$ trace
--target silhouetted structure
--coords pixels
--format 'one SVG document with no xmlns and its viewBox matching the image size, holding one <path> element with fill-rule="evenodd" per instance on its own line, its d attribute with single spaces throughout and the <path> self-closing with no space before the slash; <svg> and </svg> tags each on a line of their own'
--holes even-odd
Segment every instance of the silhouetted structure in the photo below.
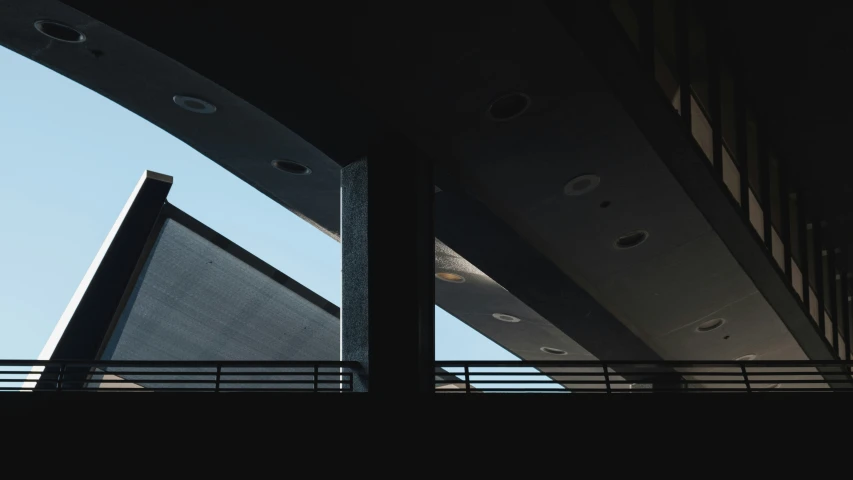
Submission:
<svg viewBox="0 0 853 480">
<path fill-rule="evenodd" d="M 524 360 L 584 360 L 608 362 L 603 371 L 631 382 L 670 385 L 684 373 L 668 361 L 813 360 L 828 384 L 847 383 L 850 358 L 850 175 L 835 174 L 827 160 L 843 150 L 843 129 L 805 127 L 846 122 L 850 109 L 812 97 L 823 88 L 814 75 L 832 83 L 832 53 L 817 53 L 823 43 L 839 49 L 851 43 L 836 11 L 725 1 L 554 1 L 458 6 L 452 14 L 399 12 L 352 3 L 328 13 L 323 7 L 290 6 L 286 18 L 248 9 L 146 5 L 139 9 L 104 2 L 35 0 L 0 7 L 0 42 L 123 105 L 182 140 L 342 243 L 342 359 L 361 364 L 354 390 L 411 392 L 435 390 L 433 304 L 440 306 Z M 667 368 L 668 380 L 644 381 L 647 371 L 635 362 L 654 362 Z M 796 21 L 804 35 L 794 38 L 781 22 L 758 22 L 767 15 Z"/>
</svg>

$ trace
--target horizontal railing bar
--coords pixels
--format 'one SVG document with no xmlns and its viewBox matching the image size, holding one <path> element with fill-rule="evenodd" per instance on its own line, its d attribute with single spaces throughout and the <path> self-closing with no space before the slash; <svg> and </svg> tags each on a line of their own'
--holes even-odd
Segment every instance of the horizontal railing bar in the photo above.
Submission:
<svg viewBox="0 0 853 480">
<path fill-rule="evenodd" d="M 719 388 L 707 389 L 703 388 L 689 389 L 635 389 L 613 390 L 608 391 L 606 388 L 577 388 L 569 389 L 527 388 L 476 388 L 475 392 L 508 392 L 512 393 L 535 392 L 568 393 L 581 393 L 585 392 L 602 393 L 659 393 L 663 392 L 682 393 L 699 393 L 722 392 L 749 393 L 750 391 L 744 388 Z M 777 388 L 753 388 L 751 392 L 846 392 L 853 392 L 853 388 L 834 389 L 830 388 L 789 388 L 785 389 Z M 439 393 L 454 393 L 457 391 L 451 390 L 443 390 L 435 389 Z"/>
<path fill-rule="evenodd" d="M 477 380 L 471 379 L 469 383 L 473 385 L 476 384 L 551 384 L 558 385 L 565 382 L 557 382 L 553 380 Z M 605 382 L 585 381 L 578 381 L 579 383 L 588 384 L 598 384 L 605 385 Z M 464 380 L 459 382 L 436 382 L 436 384 L 460 384 L 464 385 Z"/>
<path fill-rule="evenodd" d="M 535 372 L 469 372 L 470 377 L 482 376 L 486 377 L 503 376 L 508 377 L 547 376 L 551 378 L 558 377 L 604 377 L 601 372 L 578 372 L 552 373 L 546 374 Z M 137 372 L 78 372 L 94 375 L 112 375 L 121 377 L 136 376 L 166 376 L 216 378 L 216 372 Z M 825 375 L 835 375 L 831 373 L 825 373 L 817 372 L 750 372 L 750 380 L 761 380 L 757 377 L 821 377 Z M 276 372 L 247 372 L 243 373 L 229 372 L 222 372 L 221 377 L 234 376 L 304 377 L 314 380 L 314 373 Z M 21 373 L 19 378 L 0 379 L 0 382 L 19 381 L 39 381 L 58 380 L 58 373 L 39 373 L 39 380 L 25 378 L 32 373 Z M 744 377 L 741 372 L 693 372 L 685 374 L 694 377 Z M 352 372 L 343 372 L 341 373 L 319 373 L 318 380 L 329 376 L 328 380 L 336 380 L 340 378 L 352 378 Z M 435 383 L 456 383 L 458 380 L 442 379 L 436 379 Z M 610 382 L 620 382 L 614 379 Z M 648 378 L 653 379 L 653 374 Z M 671 371 L 666 375 L 672 375 Z"/>
<path fill-rule="evenodd" d="M 162 373 L 164 374 L 138 372 L 131 374 L 127 374 L 123 373 L 120 375 L 111 372 L 105 373 L 93 373 L 89 372 L 92 375 L 99 375 L 119 377 L 163 377 L 167 376 L 178 377 L 193 377 L 216 378 L 216 373 Z M 245 375 L 231 375 L 227 378 L 238 377 L 259 377 L 263 376 L 278 377 L 302 377 L 314 379 L 314 375 L 305 373 L 297 375 L 271 374 Z M 347 372 L 343 374 L 328 374 L 326 375 L 320 374 L 318 378 L 328 377 L 327 380 L 334 380 L 338 377 L 352 378 L 352 374 Z M 27 381 L 44 381 L 51 380 L 55 381 L 59 379 L 59 375 L 54 375 L 46 376 L 43 373 L 39 380 L 31 379 Z M 21 377 L 8 379 L 0 379 L 0 381 L 17 381 L 26 380 L 26 377 L 22 376 Z M 63 375 L 63 379 L 68 378 L 68 371 Z M 78 372 L 85 375 L 87 372 Z M 224 374 L 221 378 L 225 379 Z"/>
<path fill-rule="evenodd" d="M 186 372 L 164 371 L 155 372 L 145 371 L 105 371 L 73 372 L 69 373 L 76 374 L 87 373 L 93 375 L 107 375 L 122 376 L 137 375 L 158 376 L 175 375 L 215 377 L 217 373 L 216 371 L 206 372 Z M 261 376 L 265 375 L 274 376 L 303 376 L 313 378 L 315 374 L 313 371 L 292 372 L 220 372 L 220 376 Z M 0 375 L 41 375 L 40 379 L 54 378 L 58 378 L 58 372 L 4 372 L 0 371 Z M 344 372 L 318 372 L 319 377 L 323 377 L 352 376 L 354 374 L 348 370 Z M 56 377 L 45 377 L 45 375 L 56 375 Z"/>
<path fill-rule="evenodd" d="M 609 366 L 632 366 L 638 368 L 683 366 L 681 367 L 721 366 L 738 367 L 744 365 L 749 368 L 762 367 L 792 366 L 805 368 L 822 366 L 849 367 L 853 368 L 853 361 L 810 361 L 783 360 L 765 361 L 755 360 L 742 362 L 728 361 L 671 361 L 649 362 L 625 361 L 570 361 L 548 360 L 546 361 L 435 361 L 436 367 L 444 368 L 449 367 L 509 367 L 518 368 L 539 366 L 544 368 L 564 366 L 571 367 L 600 367 L 605 364 Z M 171 367 L 205 367 L 214 368 L 218 366 L 227 367 L 315 367 L 337 368 L 344 367 L 358 369 L 360 365 L 356 362 L 322 361 L 141 361 L 92 361 L 70 360 L 66 361 L 56 360 L 0 360 L 0 366 L 49 367 L 67 366 L 112 367 L 128 366 Z"/>
<path fill-rule="evenodd" d="M 498 371 L 496 372 L 469 372 L 469 377 L 480 376 L 537 376 L 560 377 L 572 376 L 583 377 L 604 377 L 603 372 L 510 372 Z M 812 376 L 835 375 L 845 375 L 842 373 L 823 373 L 819 371 L 799 372 L 767 372 L 758 371 L 754 372 L 748 372 L 750 377 L 757 376 Z M 742 371 L 734 372 L 717 372 L 709 371 L 707 372 L 677 372 L 685 375 L 694 376 L 724 376 L 743 377 Z M 651 377 L 655 375 L 662 376 L 671 376 L 673 372 L 645 372 L 642 374 Z M 613 373 L 609 373 L 610 376 L 617 375 Z M 465 376 L 459 373 L 460 376 Z"/>
<path fill-rule="evenodd" d="M 563 373 L 559 372 L 549 372 L 545 373 L 541 372 L 506 372 L 502 371 L 490 372 L 481 372 L 469 371 L 469 376 L 547 376 L 551 377 L 556 376 L 595 376 L 602 377 L 604 376 L 601 371 L 593 372 L 567 372 Z M 456 375 L 465 376 L 461 372 L 457 374 L 451 373 L 451 375 Z M 672 371 L 665 373 L 671 375 Z M 609 375 L 615 375 L 617 374 L 611 373 Z"/>
<path fill-rule="evenodd" d="M 99 379 L 69 378 L 67 375 L 62 378 L 63 381 L 74 381 L 79 382 L 83 381 L 96 382 L 127 382 L 131 383 L 148 382 L 199 382 L 203 383 L 215 381 L 215 375 L 208 378 L 181 378 L 173 379 L 151 378 L 137 379 L 139 378 L 109 379 Z M 55 382 L 59 381 L 59 377 L 49 377 L 51 378 L 29 379 L 24 378 L 10 379 L 0 379 L 0 382 L 6 383 L 15 382 Z M 259 382 L 266 383 L 285 382 L 298 383 L 313 382 L 314 378 L 310 377 L 305 379 L 266 379 L 256 380 Z M 336 383 L 340 381 L 339 379 L 326 379 L 318 378 L 318 380 L 327 382 Z M 241 379 L 222 378 L 220 381 L 232 383 Z M 340 380 L 351 381 L 352 377 L 346 376 Z"/>
<path fill-rule="evenodd" d="M 264 375 L 279 376 L 309 376 L 313 378 L 315 374 L 314 372 L 229 372 L 223 371 L 219 374 L 222 376 L 260 376 Z M 320 372 L 315 375 L 322 377 L 352 376 L 354 372 L 348 371 L 342 372 Z M 118 374 L 127 375 L 125 372 L 109 372 Z"/>
<path fill-rule="evenodd" d="M 191 384 L 211 384 L 215 383 L 215 379 L 133 379 L 130 380 L 126 379 L 87 380 L 82 379 L 78 380 L 65 380 L 66 383 L 79 383 L 83 382 L 88 383 L 134 384 L 145 383 L 168 384 L 176 383 Z M 349 380 L 345 381 L 331 380 L 315 381 L 312 379 L 304 380 L 224 380 L 220 380 L 220 384 L 311 384 L 315 383 L 320 384 L 330 384 L 349 383 Z"/>
<path fill-rule="evenodd" d="M 816 361 L 778 360 L 768 361 L 754 360 L 741 362 L 731 361 L 661 361 L 657 362 L 641 361 L 605 361 L 584 360 L 570 361 L 548 360 L 546 361 L 435 361 L 436 367 L 463 367 L 467 365 L 471 367 L 515 367 L 519 368 L 537 366 L 545 367 L 566 366 L 579 366 L 600 367 L 605 364 L 609 366 L 633 366 L 638 368 L 684 366 L 726 366 L 737 367 L 744 365 L 750 368 L 764 366 L 768 367 L 783 366 L 816 367 L 820 366 L 853 367 L 853 361 Z M 106 361 L 57 360 L 0 360 L 0 366 L 46 367 L 63 365 L 100 367 L 131 366 L 173 367 L 177 366 L 214 367 L 312 367 L 316 366 L 331 368 L 345 367 L 358 369 L 360 365 L 356 362 L 324 361 L 173 361 L 121 360 Z"/>
<path fill-rule="evenodd" d="M 312 388 L 279 388 L 275 389 L 271 388 L 221 388 L 217 391 L 214 387 L 208 388 L 184 388 L 162 389 L 130 388 L 109 388 L 105 389 L 89 388 L 67 388 L 63 387 L 62 392 L 152 392 L 156 393 L 175 392 L 206 392 L 210 393 L 215 392 L 315 392 L 319 393 L 330 392 L 348 392 L 352 389 L 340 389 L 322 388 L 315 390 Z M 0 391 L 49 392 L 56 392 L 52 390 L 10 388 L 0 388 Z"/>
<path fill-rule="evenodd" d="M 546 380 L 477 380 L 471 379 L 470 384 L 506 384 L 510 385 L 517 384 L 553 384 L 557 385 L 564 384 L 609 385 L 627 385 L 639 383 L 628 380 Z M 666 382 L 672 384 L 691 385 L 714 384 L 722 384 L 745 385 L 747 382 L 742 379 L 740 381 L 730 380 L 710 380 L 678 379 L 674 378 Z M 826 383 L 826 379 L 750 379 L 748 382 L 754 384 L 769 383 L 810 384 L 817 384 Z M 437 381 L 436 384 L 444 385 L 453 384 L 460 384 L 464 385 L 464 381 L 455 382 Z"/>
<path fill-rule="evenodd" d="M 436 361 L 435 365 L 440 368 L 469 366 L 470 367 L 526 367 L 539 366 L 543 367 L 562 366 L 584 366 L 599 367 L 603 365 L 612 366 L 622 366 L 647 367 L 658 366 L 662 367 L 683 366 L 739 366 L 744 365 L 748 367 L 759 366 L 800 366 L 805 367 L 828 366 L 844 366 L 853 367 L 853 361 L 819 361 L 809 360 L 805 361 L 791 360 L 775 360 L 769 361 L 753 360 L 740 362 L 734 361 L 679 361 L 675 360 L 669 361 L 632 361 L 628 360 L 610 361 L 580 360 L 573 361 L 548 360 L 544 361 Z"/>
<path fill-rule="evenodd" d="M 280 361 L 276 360 L 266 361 L 244 361 L 240 360 L 230 361 L 207 361 L 185 360 L 176 361 L 144 360 L 122 360 L 100 361 L 70 360 L 0 360 L 0 366 L 58 366 L 62 365 L 75 366 L 89 366 L 93 367 L 104 366 L 156 366 L 171 367 L 180 366 L 215 367 L 219 366 L 226 367 L 245 367 L 249 366 L 260 367 L 269 367 L 273 366 L 286 367 L 290 366 L 297 367 L 311 367 L 315 366 L 332 368 L 345 367 L 356 369 L 360 368 L 360 363 L 348 361 Z"/>
</svg>

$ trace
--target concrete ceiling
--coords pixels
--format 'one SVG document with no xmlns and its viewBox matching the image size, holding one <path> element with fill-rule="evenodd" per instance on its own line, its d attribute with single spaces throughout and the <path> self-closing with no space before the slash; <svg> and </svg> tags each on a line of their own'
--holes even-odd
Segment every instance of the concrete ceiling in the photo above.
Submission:
<svg viewBox="0 0 853 480">
<path fill-rule="evenodd" d="M 543 345 L 563 349 L 573 358 L 632 359 L 731 359 L 744 355 L 803 357 L 796 342 L 568 34 L 542 4 L 522 1 L 488 13 L 463 11 L 418 22 L 384 22 L 368 13 L 339 12 L 331 19 L 316 12 L 295 12 L 284 20 L 269 21 L 257 12 L 181 7 L 135 9 L 68 0 L 115 29 L 54 0 L 35 0 L 0 7 L 0 43 L 101 93 L 171 133 L 332 236 L 338 237 L 339 168 L 366 153 L 367 140 L 382 119 L 407 135 L 435 162 L 440 191 L 436 196 L 437 269 L 460 269 L 469 281 L 459 284 L 436 282 L 437 304 L 524 359 L 554 359 L 540 350 Z M 530 109 L 515 121 L 496 123 L 485 117 L 486 106 L 499 94 L 522 89 L 533 99 Z M 47 16 L 83 30 L 90 38 L 82 46 L 51 41 L 32 28 L 33 21 Z M 198 115 L 176 108 L 170 98 L 178 92 L 206 98 L 220 107 L 215 115 Z M 601 176 L 601 186 L 587 196 L 569 197 L 561 192 L 569 179 L 589 172 Z M 287 176 L 271 170 L 271 159 L 297 159 L 314 170 L 311 176 Z M 639 229 L 649 231 L 648 241 L 633 250 L 616 250 L 612 242 L 621 234 Z M 728 320 L 722 329 L 700 334 L 693 331 L 696 323 L 717 316 Z M 491 313 L 506 313 L 524 319 L 516 324 L 496 321 Z M 381 30 L 383 35 L 358 35 L 359 29 Z"/>
</svg>

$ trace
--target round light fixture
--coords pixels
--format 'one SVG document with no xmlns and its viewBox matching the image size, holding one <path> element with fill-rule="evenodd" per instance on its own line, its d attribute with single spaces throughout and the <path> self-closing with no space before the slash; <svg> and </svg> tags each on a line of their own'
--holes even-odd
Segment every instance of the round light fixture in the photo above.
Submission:
<svg viewBox="0 0 853 480">
<path fill-rule="evenodd" d="M 493 101 L 488 108 L 488 116 L 495 121 L 509 121 L 521 115 L 529 108 L 531 101 L 530 97 L 524 93 L 514 92 L 502 96 Z"/>
<path fill-rule="evenodd" d="M 585 174 L 576 177 L 569 181 L 565 186 L 563 190 L 565 195 L 570 196 L 578 196 L 586 194 L 594 190 L 600 183 L 600 176 L 593 174 Z"/>
<path fill-rule="evenodd" d="M 466 279 L 462 276 L 451 272 L 439 272 L 435 274 L 436 278 L 443 281 L 451 283 L 464 283 Z"/>
<path fill-rule="evenodd" d="M 34 27 L 42 34 L 52 39 L 67 43 L 82 43 L 86 41 L 86 35 L 73 27 L 57 22 L 50 20 L 39 20 L 34 23 Z"/>
<path fill-rule="evenodd" d="M 271 163 L 272 166 L 277 169 L 286 173 L 294 175 L 307 175 L 311 174 L 312 170 L 308 167 L 304 165 L 290 161 L 284 160 L 273 160 Z"/>
<path fill-rule="evenodd" d="M 695 329 L 696 332 L 701 333 L 709 332 L 717 329 L 721 327 L 725 323 L 725 319 L 721 318 L 712 318 L 714 319 L 707 320 L 699 324 Z"/>
<path fill-rule="evenodd" d="M 756 354 L 748 354 L 737 358 L 734 360 L 739 362 L 742 361 L 751 361 L 758 357 L 757 356 Z"/>
<path fill-rule="evenodd" d="M 521 319 L 517 317 L 510 315 L 499 313 L 493 313 L 492 316 L 496 319 L 503 322 L 512 323 L 517 323 L 521 321 Z"/>
<path fill-rule="evenodd" d="M 566 355 L 569 354 L 565 351 L 560 349 L 549 347 L 541 347 L 540 350 L 545 353 L 552 355 Z"/>
<path fill-rule="evenodd" d="M 194 113 L 207 114 L 215 113 L 218 110 L 216 106 L 200 98 L 182 95 L 175 95 L 173 98 L 174 103 L 186 110 Z"/>
<path fill-rule="evenodd" d="M 614 246 L 618 249 L 629 249 L 638 246 L 646 241 L 649 235 L 647 231 L 639 230 L 637 231 L 631 232 L 621 236 L 614 242 Z"/>
</svg>

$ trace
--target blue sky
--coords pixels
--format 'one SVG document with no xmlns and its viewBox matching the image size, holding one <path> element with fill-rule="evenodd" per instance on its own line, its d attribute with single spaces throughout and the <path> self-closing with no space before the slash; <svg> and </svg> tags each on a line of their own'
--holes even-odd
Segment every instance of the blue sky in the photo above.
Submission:
<svg viewBox="0 0 853 480">
<path fill-rule="evenodd" d="M 340 245 L 171 135 L 102 96 L 22 56 L 0 47 L 0 159 L 0 217 L 3 227 L 0 237 L 0 359 L 35 359 L 38 355 L 144 169 L 170 174 L 175 178 L 169 201 L 327 299 L 340 306 Z M 436 358 L 442 360 L 516 360 L 514 356 L 437 307 L 436 314 Z"/>
</svg>

